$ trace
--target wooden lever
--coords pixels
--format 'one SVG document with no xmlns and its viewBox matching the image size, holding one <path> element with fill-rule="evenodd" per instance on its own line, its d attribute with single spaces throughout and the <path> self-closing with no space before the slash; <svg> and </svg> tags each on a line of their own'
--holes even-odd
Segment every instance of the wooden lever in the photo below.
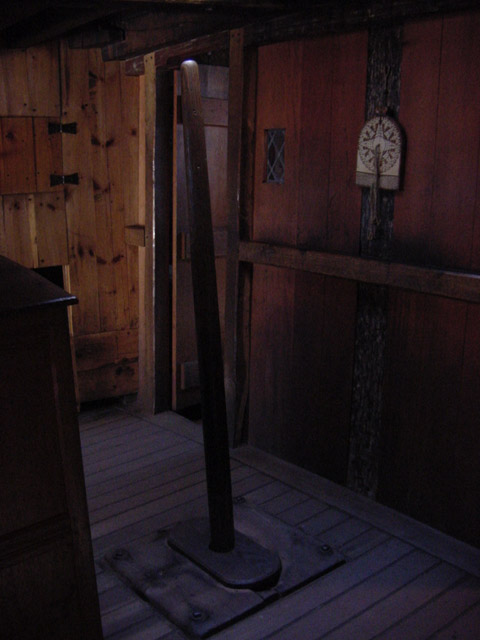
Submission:
<svg viewBox="0 0 480 640">
<path fill-rule="evenodd" d="M 203 415 L 203 428 L 210 526 L 210 550 L 224 552 L 232 550 L 235 544 L 227 423 L 224 383 L 224 376 L 218 303 L 207 159 L 198 67 L 193 60 L 182 62 L 181 71 L 182 103 L 189 227 L 191 240 L 191 262 L 199 370 Z"/>
</svg>

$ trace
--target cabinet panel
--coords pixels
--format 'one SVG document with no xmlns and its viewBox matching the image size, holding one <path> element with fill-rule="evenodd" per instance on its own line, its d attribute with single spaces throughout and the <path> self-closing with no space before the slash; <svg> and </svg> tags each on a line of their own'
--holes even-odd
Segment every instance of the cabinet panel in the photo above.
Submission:
<svg viewBox="0 0 480 640">
<path fill-rule="evenodd" d="M 66 221 L 65 202 L 63 191 L 59 192 L 40 193 L 33 195 L 37 235 L 38 265 L 40 267 L 68 264 L 67 225 Z"/>
<path fill-rule="evenodd" d="M 68 264 L 67 226 L 66 222 L 65 203 L 63 191 L 54 193 L 46 193 L 6 196 L 0 199 L 0 253 L 5 256 L 29 268 L 43 267 Z"/>
<path fill-rule="evenodd" d="M 36 190 L 34 141 L 33 130 L 33 123 L 31 118 L 2 118 L 0 122 L 0 194 L 23 194 L 32 192 Z"/>
<path fill-rule="evenodd" d="M 0 50 L 0 116 L 49 116 L 56 117 L 60 116 L 58 53 L 58 45 L 55 41 L 47 44 L 26 49 Z"/>
<path fill-rule="evenodd" d="M 43 118 L 34 118 L 33 125 L 35 145 L 36 190 L 37 192 L 54 191 L 63 191 L 64 188 L 62 184 L 51 186 L 50 175 L 62 175 L 63 171 L 62 150 L 62 135 L 76 135 L 74 134 L 49 133 L 48 128 L 50 123 L 57 123 L 59 120 Z"/>
</svg>

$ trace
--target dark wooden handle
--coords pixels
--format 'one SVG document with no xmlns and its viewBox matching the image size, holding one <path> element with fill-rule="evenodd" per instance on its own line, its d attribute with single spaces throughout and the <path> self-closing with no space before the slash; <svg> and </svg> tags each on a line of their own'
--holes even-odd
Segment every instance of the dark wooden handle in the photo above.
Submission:
<svg viewBox="0 0 480 640">
<path fill-rule="evenodd" d="M 203 426 L 211 541 L 210 546 L 212 550 L 220 552 L 231 551 L 234 546 L 233 512 L 224 381 L 224 377 L 215 265 L 213 232 L 212 225 L 206 149 L 198 67 L 193 60 L 182 62 L 181 70 L 182 104 L 189 227 L 191 238 L 191 262 L 199 370 L 203 415 Z"/>
</svg>

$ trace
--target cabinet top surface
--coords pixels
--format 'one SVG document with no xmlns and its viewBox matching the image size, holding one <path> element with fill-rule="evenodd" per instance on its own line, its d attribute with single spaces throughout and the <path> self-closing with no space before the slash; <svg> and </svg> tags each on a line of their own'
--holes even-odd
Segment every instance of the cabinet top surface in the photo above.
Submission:
<svg viewBox="0 0 480 640">
<path fill-rule="evenodd" d="M 77 303 L 77 298 L 33 271 L 22 266 L 0 255 L 0 314 L 38 308 L 48 305 L 59 304 L 68 305 Z"/>
</svg>

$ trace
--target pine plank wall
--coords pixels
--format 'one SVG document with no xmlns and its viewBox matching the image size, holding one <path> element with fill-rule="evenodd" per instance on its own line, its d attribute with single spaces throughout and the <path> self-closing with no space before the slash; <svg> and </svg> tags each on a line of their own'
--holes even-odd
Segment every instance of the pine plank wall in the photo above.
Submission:
<svg viewBox="0 0 480 640">
<path fill-rule="evenodd" d="M 76 358 L 79 398 L 80 402 L 135 392 L 138 385 L 138 247 L 125 243 L 125 227 L 139 223 L 139 78 L 125 76 L 121 62 L 103 63 L 100 50 L 72 50 L 62 43 L 55 42 L 23 50 L 1 51 L 0 56 L 0 253 L 31 268 L 62 267 L 64 287 L 78 297 L 79 303 L 73 310 L 71 322 Z M 49 133 L 48 123 L 76 123 L 77 133 Z M 51 185 L 51 174 L 60 176 L 78 174 L 78 184 Z"/>
</svg>

